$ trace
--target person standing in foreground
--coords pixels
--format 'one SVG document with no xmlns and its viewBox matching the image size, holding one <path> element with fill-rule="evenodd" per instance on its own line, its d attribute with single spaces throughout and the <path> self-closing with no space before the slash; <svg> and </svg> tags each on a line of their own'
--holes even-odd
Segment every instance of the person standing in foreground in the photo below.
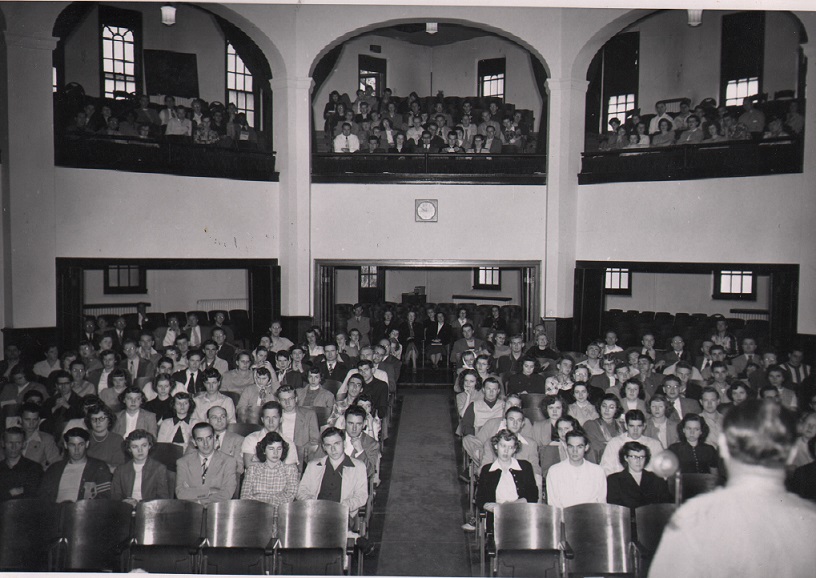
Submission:
<svg viewBox="0 0 816 578">
<path fill-rule="evenodd" d="M 694 498 L 680 508 L 667 525 L 649 572 L 649 577 L 692 576 L 698 578 L 721 576 L 739 576 L 743 578 L 774 576 L 778 578 L 811 576 L 816 565 L 816 551 L 812 546 L 812 538 L 816 533 L 816 505 L 785 491 L 785 464 L 796 437 L 796 428 L 793 416 L 773 401 L 749 400 L 731 409 L 725 417 L 718 447 L 730 476 L 726 487 Z"/>
</svg>

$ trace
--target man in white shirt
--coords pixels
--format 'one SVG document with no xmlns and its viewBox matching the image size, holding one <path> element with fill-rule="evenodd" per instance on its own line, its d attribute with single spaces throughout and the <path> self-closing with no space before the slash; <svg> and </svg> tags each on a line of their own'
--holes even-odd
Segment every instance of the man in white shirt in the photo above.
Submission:
<svg viewBox="0 0 816 578">
<path fill-rule="evenodd" d="M 673 118 L 666 113 L 667 108 L 665 102 L 660 101 L 655 104 L 656 113 L 657 113 L 655 117 L 651 119 L 649 126 L 649 134 L 655 134 L 659 132 L 659 124 L 660 120 L 665 119 L 673 125 Z"/>
<path fill-rule="evenodd" d="M 567 432 L 565 437 L 568 459 L 553 466 L 549 469 L 546 479 L 547 499 L 549 505 L 562 508 L 585 503 L 606 503 L 606 495 L 607 491 L 606 476 L 603 468 L 584 459 L 585 454 L 589 448 L 589 440 L 584 432 L 578 430 Z"/>
<path fill-rule="evenodd" d="M 659 440 L 642 435 L 645 429 L 645 416 L 642 411 L 637 409 L 626 412 L 625 419 L 627 432 L 611 439 L 603 453 L 600 464 L 607 476 L 624 470 L 619 458 L 619 451 L 626 442 L 636 441 L 648 447 L 652 456 L 656 456 L 662 452 L 664 448 Z M 647 471 L 652 471 L 654 460 L 646 466 Z"/>
<path fill-rule="evenodd" d="M 210 339 L 203 343 L 202 347 L 205 357 L 202 364 L 202 370 L 213 368 L 223 375 L 229 370 L 228 362 L 218 356 L 218 344 Z"/>
<path fill-rule="evenodd" d="M 276 354 L 282 350 L 289 350 L 294 344 L 292 341 L 285 337 L 281 337 L 282 329 L 282 323 L 278 320 L 274 320 L 271 324 L 270 328 L 271 338 L 271 344 L 268 349 Z"/>
<path fill-rule="evenodd" d="M 188 321 L 184 329 L 189 338 L 189 343 L 192 348 L 199 348 L 209 337 L 209 332 L 199 324 L 199 320 L 197 314 L 190 314 L 188 317 Z"/>
<path fill-rule="evenodd" d="M 287 464 L 298 464 L 298 456 L 296 451 L 290 451 L 295 448 L 291 437 L 284 434 L 281 430 L 281 419 L 283 412 L 281 404 L 275 401 L 268 401 L 261 407 L 261 422 L 263 428 L 246 436 L 242 445 L 241 451 L 245 468 L 248 468 L 252 462 L 258 462 L 256 451 L 257 444 L 265 437 L 267 433 L 278 432 L 289 445 L 290 449 L 285 460 Z"/>
<path fill-rule="evenodd" d="M 334 153 L 353 153 L 359 150 L 360 144 L 358 137 L 351 132 L 351 123 L 344 122 L 342 126 L 342 133 L 336 136 L 334 140 Z"/>
</svg>

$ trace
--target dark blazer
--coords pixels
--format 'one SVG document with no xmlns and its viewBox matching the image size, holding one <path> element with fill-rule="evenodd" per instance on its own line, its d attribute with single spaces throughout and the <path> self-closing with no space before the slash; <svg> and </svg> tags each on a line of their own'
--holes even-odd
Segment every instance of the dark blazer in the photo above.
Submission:
<svg viewBox="0 0 816 578">
<path fill-rule="evenodd" d="M 172 497 L 168 482 L 168 472 L 165 466 L 152 458 L 148 457 L 143 469 L 141 487 L 142 501 L 158 499 L 167 499 Z M 122 500 L 131 497 L 135 476 L 133 461 L 129 461 L 117 467 L 113 475 L 111 486 L 111 500 Z"/>
<path fill-rule="evenodd" d="M 378 417 L 382 418 L 387 415 L 388 401 L 388 384 L 378 379 L 374 378 L 370 383 L 364 383 L 363 388 L 363 392 L 371 398 L 373 407 L 377 412 Z"/>
<path fill-rule="evenodd" d="M 453 340 L 453 331 L 450 325 L 446 321 L 440 329 L 437 322 L 427 325 L 425 338 L 431 345 L 436 339 L 443 345 L 450 344 Z"/>
<path fill-rule="evenodd" d="M 500 154 L 502 151 L 502 143 L 500 138 L 497 135 L 491 142 L 490 146 L 488 147 L 486 141 L 484 147 L 488 149 L 492 154 Z"/>
<path fill-rule="evenodd" d="M 314 365 L 319 369 L 323 380 L 331 379 L 341 382 L 345 379 L 345 377 L 349 370 L 349 367 L 344 363 L 339 360 L 335 361 L 335 365 L 332 371 L 329 371 L 328 364 L 324 357 Z"/>
<path fill-rule="evenodd" d="M 235 347 L 226 342 L 220 347 L 217 353 L 217 357 L 227 361 L 229 369 L 235 369 L 236 365 L 234 359 L 236 351 Z M 226 330 L 226 326 L 221 328 Z M 229 340 L 229 337 L 226 338 Z"/>
<path fill-rule="evenodd" d="M 521 471 L 511 470 L 519 498 L 524 498 L 530 503 L 536 503 L 539 497 L 539 493 L 532 466 L 529 461 L 519 460 L 518 462 L 521 467 Z M 476 493 L 476 505 L 481 511 L 485 504 L 496 501 L 496 489 L 501 477 L 501 470 L 490 471 L 492 464 L 486 464 L 481 470 Z"/>
<path fill-rule="evenodd" d="M 111 482 L 112 476 L 106 462 L 88 456 L 79 487 L 78 500 L 93 499 L 109 499 L 111 495 Z M 39 490 L 39 498 L 56 503 L 61 479 L 68 462 L 67 458 L 53 464 L 46 471 Z"/>
<path fill-rule="evenodd" d="M 789 483 L 791 491 L 808 500 L 816 501 L 816 461 L 800 467 L 796 469 Z"/>
<path fill-rule="evenodd" d="M 37 497 L 37 493 L 43 474 L 42 466 L 38 463 L 21 456 L 18 462 L 14 467 L 10 469 L 5 460 L 0 461 L 0 502 L 15 499 L 28 499 Z M 23 488 L 23 493 L 13 497 L 10 492 L 13 488 Z"/>
<path fill-rule="evenodd" d="M 203 371 L 200 369 L 194 381 L 195 383 L 195 391 L 187 391 L 192 395 L 204 390 L 204 380 Z M 188 379 L 187 374 L 187 370 L 180 370 L 172 375 L 174 381 L 180 383 L 185 384 L 185 387 Z"/>
<path fill-rule="evenodd" d="M 400 332 L 399 341 L 404 346 L 411 342 L 410 335 L 411 328 L 406 320 L 399 326 Z M 414 342 L 422 341 L 424 332 L 424 325 L 417 321 L 413 321 Z"/>
<path fill-rule="evenodd" d="M 640 486 L 627 470 L 607 476 L 607 503 L 624 506 L 633 509 L 645 505 L 659 503 L 671 503 L 673 499 L 669 492 L 667 482 L 652 472 L 643 470 Z"/>
</svg>

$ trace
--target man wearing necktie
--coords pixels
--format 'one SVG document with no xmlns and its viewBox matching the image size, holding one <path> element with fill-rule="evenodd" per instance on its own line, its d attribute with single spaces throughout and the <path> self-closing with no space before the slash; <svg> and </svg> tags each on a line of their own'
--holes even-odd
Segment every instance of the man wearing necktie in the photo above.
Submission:
<svg viewBox="0 0 816 578">
<path fill-rule="evenodd" d="M 215 449 L 215 432 L 212 424 L 201 422 L 192 427 L 192 436 L 196 451 L 188 454 L 177 460 L 177 470 L 176 493 L 178 499 L 193 501 L 203 504 L 232 499 L 237 486 L 238 476 L 234 459 Z"/>
<path fill-rule="evenodd" d="M 342 133 L 336 136 L 333 143 L 333 149 L 335 153 L 353 153 L 359 150 L 360 146 L 359 138 L 355 135 L 351 133 L 351 123 L 344 122 L 342 126 Z"/>
<path fill-rule="evenodd" d="M 757 348 L 757 344 L 754 338 L 750 337 L 744 337 L 741 344 L 743 353 L 738 356 L 733 358 L 732 363 L 734 370 L 737 374 L 743 373 L 748 363 L 754 363 L 760 366 L 760 357 L 756 352 Z"/>
<path fill-rule="evenodd" d="M 179 391 L 185 391 L 193 396 L 197 393 L 199 389 L 203 389 L 203 373 L 199 370 L 203 359 L 203 352 L 197 350 L 190 350 L 188 354 L 188 368 L 174 373 L 173 376 L 176 386 L 173 391 L 174 394 Z"/>
</svg>

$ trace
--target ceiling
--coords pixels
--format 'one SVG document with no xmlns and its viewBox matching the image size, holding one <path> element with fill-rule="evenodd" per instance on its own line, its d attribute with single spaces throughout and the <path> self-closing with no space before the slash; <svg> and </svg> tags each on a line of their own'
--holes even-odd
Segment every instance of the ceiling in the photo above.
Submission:
<svg viewBox="0 0 816 578">
<path fill-rule="evenodd" d="M 368 34 L 388 37 L 418 45 L 430 47 L 442 46 L 485 36 L 496 36 L 495 34 L 479 29 L 453 24 L 439 23 L 437 34 L 429 34 L 425 32 L 425 22 L 419 22 L 378 29 Z"/>
</svg>

